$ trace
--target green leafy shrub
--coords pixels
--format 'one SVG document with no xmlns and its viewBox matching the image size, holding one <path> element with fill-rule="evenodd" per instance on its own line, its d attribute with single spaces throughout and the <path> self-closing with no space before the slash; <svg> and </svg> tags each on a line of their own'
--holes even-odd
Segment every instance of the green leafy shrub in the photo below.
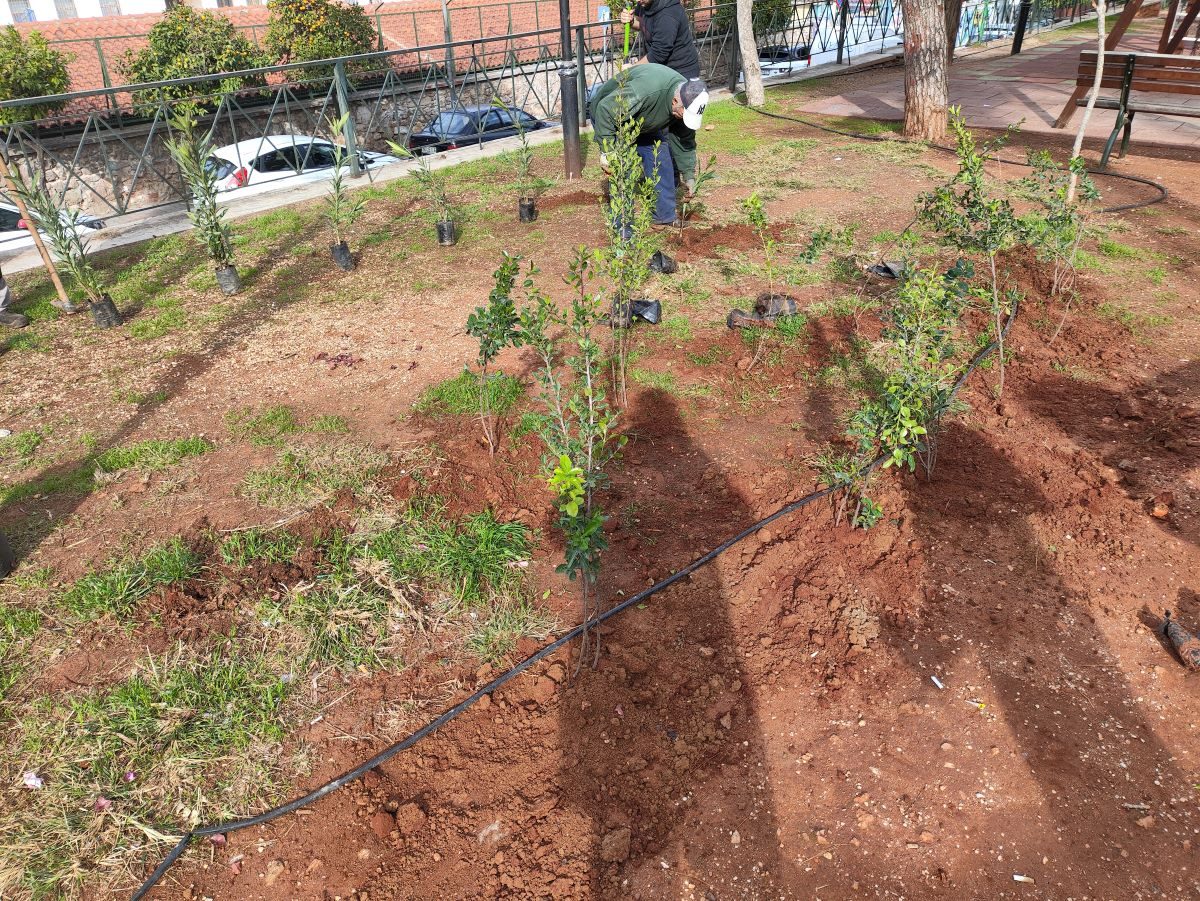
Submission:
<svg viewBox="0 0 1200 901">
<path fill-rule="evenodd" d="M 753 22 L 755 34 L 760 36 L 780 31 L 788 27 L 795 12 L 794 0 L 755 0 L 752 5 Z M 715 14 L 715 23 L 720 28 L 732 28 L 736 12 L 736 3 L 724 3 L 717 7 Z"/>
<path fill-rule="evenodd" d="M 212 136 L 198 127 L 195 119 L 182 112 L 173 123 L 177 136 L 167 142 L 167 147 L 180 170 L 193 199 L 188 214 L 196 234 L 217 269 L 234 267 L 234 255 L 231 229 L 225 217 L 225 209 L 217 204 L 218 185 L 216 171 L 206 164 L 214 146 Z"/>
<path fill-rule="evenodd" d="M 26 39 L 11 25 L 0 31 L 0 100 L 11 100 L 65 93 L 70 89 L 70 76 L 67 68 L 73 56 L 51 48 L 43 33 L 33 30 Z M 0 124 L 6 124 L 41 119 L 63 108 L 65 101 L 0 110 Z"/>
<path fill-rule="evenodd" d="M 363 7 L 329 0 L 269 0 L 270 19 L 265 44 L 272 59 L 280 63 L 290 63 L 325 59 L 367 53 L 377 49 L 377 33 Z"/>
<path fill-rule="evenodd" d="M 176 5 L 168 10 L 149 32 L 146 45 L 137 51 L 129 50 L 119 62 L 120 73 L 130 82 L 152 82 L 251 69 L 269 64 L 267 57 L 226 17 L 196 10 L 186 5 Z M 134 93 L 135 107 L 143 114 L 150 114 L 155 107 L 164 102 L 187 101 L 192 113 L 214 108 L 221 96 L 250 87 L 266 85 L 261 76 L 225 78 L 215 85 L 205 83 L 171 86 Z"/>
</svg>

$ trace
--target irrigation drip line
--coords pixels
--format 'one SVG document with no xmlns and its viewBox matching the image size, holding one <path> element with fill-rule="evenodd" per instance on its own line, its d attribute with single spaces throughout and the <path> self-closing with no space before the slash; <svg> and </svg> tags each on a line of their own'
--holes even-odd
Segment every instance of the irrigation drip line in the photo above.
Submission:
<svg viewBox="0 0 1200 901">
<path fill-rule="evenodd" d="M 557 639 L 491 681 L 408 737 L 392 745 L 358 766 L 305 795 L 252 817 L 195 828 L 183 835 L 165 858 L 132 896 L 130 901 L 140 901 L 160 880 L 186 849 L 193 838 L 222 834 L 263 824 L 304 807 L 349 784 L 454 720 L 485 695 L 490 694 L 538 662 L 559 650 L 589 629 L 596 627 L 687 577 L 760 529 L 814 502 L 831 496 L 846 486 L 838 484 L 811 493 L 782 507 L 775 512 L 749 526 L 663 580 L 624 600 L 604 613 L 576 626 Z M 954 397 L 977 366 L 997 348 L 998 340 L 994 339 L 974 355 L 951 389 L 950 398 Z M 1019 305 L 1015 301 L 1000 334 L 1006 336 L 1018 313 Z M 888 457 L 881 453 L 863 471 L 864 478 L 882 465 Z"/>
<path fill-rule="evenodd" d="M 1112 172 L 1108 170 L 1087 168 L 1086 172 L 1091 175 L 1113 178 L 1141 184 L 1154 188 L 1159 194 L 1148 200 L 1098 209 L 1098 213 L 1111 214 L 1143 208 L 1163 201 L 1170 195 L 1166 187 L 1150 179 L 1135 175 Z M 734 95 L 736 101 L 741 102 L 744 107 L 765 117 L 804 125 L 811 128 L 850 138 L 878 142 L 895 140 L 889 136 L 864 134 L 839 129 L 806 119 L 772 112 L 750 106 L 744 102 L 745 92 L 741 90 Z M 1031 164 L 1027 161 L 1013 160 L 992 156 L 986 158 L 999 163 L 1030 168 Z M 929 143 L 930 148 L 956 155 L 957 151 L 953 148 L 937 144 Z"/>
</svg>

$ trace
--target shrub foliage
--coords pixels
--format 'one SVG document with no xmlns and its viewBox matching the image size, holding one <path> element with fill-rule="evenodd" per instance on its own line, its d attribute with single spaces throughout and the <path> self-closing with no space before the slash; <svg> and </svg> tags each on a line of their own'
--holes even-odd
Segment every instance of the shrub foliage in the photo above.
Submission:
<svg viewBox="0 0 1200 901">
<path fill-rule="evenodd" d="M 268 61 L 260 49 L 239 31 L 228 18 L 178 5 L 171 8 L 149 32 L 147 45 L 138 51 L 127 51 L 120 64 L 122 75 L 131 82 L 150 82 L 237 71 L 264 66 Z M 192 112 L 215 107 L 220 96 L 248 87 L 266 84 L 261 77 L 222 79 L 217 86 L 204 83 L 160 88 L 135 93 L 135 104 L 145 111 L 162 102 L 189 100 L 196 102 Z"/>
<path fill-rule="evenodd" d="M 271 57 L 281 63 L 288 63 L 325 59 L 371 52 L 377 48 L 376 30 L 362 7 L 340 3 L 335 0 L 269 0 L 270 19 L 266 41 L 266 48 Z"/>
<path fill-rule="evenodd" d="M 73 57 L 50 47 L 44 35 L 34 30 L 26 39 L 11 25 L 0 31 L 0 100 L 12 100 L 66 93 L 71 85 L 67 66 Z M 57 102 L 10 109 L 0 109 L 0 125 L 43 118 L 61 109 L 65 103 Z"/>
</svg>

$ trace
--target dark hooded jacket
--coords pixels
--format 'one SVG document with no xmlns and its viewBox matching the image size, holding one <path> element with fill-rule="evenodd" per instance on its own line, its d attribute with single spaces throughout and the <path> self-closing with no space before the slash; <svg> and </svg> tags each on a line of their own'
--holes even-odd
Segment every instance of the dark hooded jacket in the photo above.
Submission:
<svg viewBox="0 0 1200 901">
<path fill-rule="evenodd" d="M 687 78 L 700 78 L 700 66 L 698 52 L 688 17 L 681 0 L 652 0 L 638 9 L 642 35 L 648 62 L 667 66 Z"/>
</svg>

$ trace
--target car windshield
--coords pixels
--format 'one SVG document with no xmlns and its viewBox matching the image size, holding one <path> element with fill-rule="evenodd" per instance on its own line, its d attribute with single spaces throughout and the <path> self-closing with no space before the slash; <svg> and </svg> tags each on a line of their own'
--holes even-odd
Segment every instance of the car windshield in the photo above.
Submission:
<svg viewBox="0 0 1200 901">
<path fill-rule="evenodd" d="M 439 115 L 427 126 L 426 130 L 442 137 L 465 133 L 475 130 L 470 119 L 464 112 L 444 112 Z"/>
</svg>

